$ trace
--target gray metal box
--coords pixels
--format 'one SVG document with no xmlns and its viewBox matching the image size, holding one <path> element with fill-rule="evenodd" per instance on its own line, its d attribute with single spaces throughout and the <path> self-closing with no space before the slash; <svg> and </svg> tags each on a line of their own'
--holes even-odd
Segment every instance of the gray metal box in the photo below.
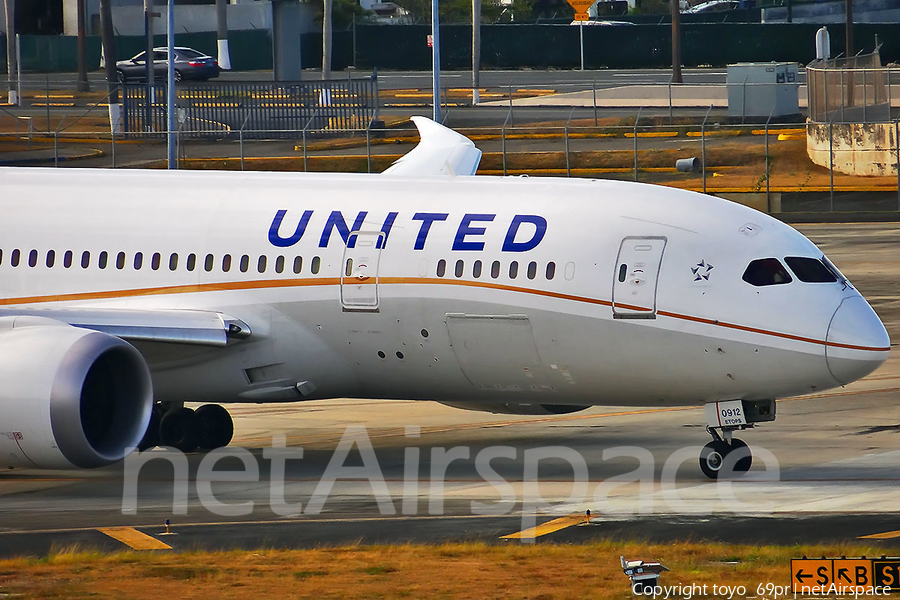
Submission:
<svg viewBox="0 0 900 600">
<path fill-rule="evenodd" d="M 727 66 L 728 117 L 760 117 L 764 118 L 799 114 L 798 87 L 798 65 L 794 63 L 740 63 Z"/>
</svg>

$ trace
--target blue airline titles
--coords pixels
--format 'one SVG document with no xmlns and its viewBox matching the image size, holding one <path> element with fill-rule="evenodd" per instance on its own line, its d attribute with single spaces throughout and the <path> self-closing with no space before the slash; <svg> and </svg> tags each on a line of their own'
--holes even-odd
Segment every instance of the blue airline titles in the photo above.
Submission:
<svg viewBox="0 0 900 600">
<path fill-rule="evenodd" d="M 501 250 L 505 252 L 524 252 L 534 249 L 543 240 L 547 227 L 547 219 L 538 215 L 514 215 L 507 230 Z M 493 222 L 497 214 L 467 213 L 462 216 L 453 240 L 452 251 L 483 251 L 485 242 L 476 238 L 484 235 L 489 225 L 481 225 Z M 361 231 L 369 211 L 360 211 L 351 225 L 348 224 L 341 211 L 331 211 L 322 230 L 318 246 L 325 249 L 331 240 L 331 234 L 335 229 L 349 249 L 355 247 L 356 236 L 350 236 L 351 232 Z M 269 229 L 268 238 L 271 244 L 280 248 L 289 247 L 298 243 L 304 235 L 315 211 L 305 209 L 292 234 L 283 238 L 280 231 L 288 211 L 282 209 L 277 211 Z M 432 226 L 447 221 L 450 213 L 431 213 L 421 212 L 413 214 L 412 221 L 421 221 L 413 250 L 423 250 Z M 380 230 L 384 235 L 377 243 L 377 249 L 385 245 L 399 212 L 389 212 L 385 218 Z M 522 241 L 519 237 L 527 237 L 527 230 L 519 236 L 519 229 L 524 223 L 535 227 L 530 239 Z"/>
</svg>

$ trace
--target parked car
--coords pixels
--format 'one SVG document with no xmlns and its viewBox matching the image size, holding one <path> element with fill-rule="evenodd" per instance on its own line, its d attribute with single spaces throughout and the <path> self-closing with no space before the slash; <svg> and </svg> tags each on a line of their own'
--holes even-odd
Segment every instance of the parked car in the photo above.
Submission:
<svg viewBox="0 0 900 600">
<path fill-rule="evenodd" d="M 699 14 L 709 12 L 716 12 L 732 10 L 738 8 L 741 3 L 737 0 L 709 0 L 709 1 L 698 4 L 686 10 L 682 11 L 685 14 Z"/>
<path fill-rule="evenodd" d="M 203 81 L 219 76 L 220 69 L 216 60 L 194 49 L 183 47 L 175 47 L 175 81 L 193 80 Z M 126 60 L 117 61 L 116 68 L 119 81 L 123 83 L 140 81 L 146 83 L 146 51 Z M 154 79 L 163 80 L 167 78 L 168 56 L 167 47 L 153 48 L 153 63 Z"/>
</svg>

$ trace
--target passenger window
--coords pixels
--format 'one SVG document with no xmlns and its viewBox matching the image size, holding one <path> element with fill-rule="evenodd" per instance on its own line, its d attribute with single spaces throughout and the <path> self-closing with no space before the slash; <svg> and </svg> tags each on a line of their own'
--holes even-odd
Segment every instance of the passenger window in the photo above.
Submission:
<svg viewBox="0 0 900 600">
<path fill-rule="evenodd" d="M 280 274 L 284 271 L 285 261 L 285 256 L 278 256 L 276 260 L 275 267 L 275 271 Z"/>
<path fill-rule="evenodd" d="M 46 265 L 48 268 L 52 268 L 54 266 L 55 262 L 55 251 L 50 249 L 47 253 L 46 258 Z"/>
<path fill-rule="evenodd" d="M 556 267 L 555 262 L 549 262 L 547 265 L 545 275 L 547 280 L 552 280 L 555 276 L 555 271 Z"/>
<path fill-rule="evenodd" d="M 116 268 L 120 270 L 124 268 L 126 260 L 126 256 L 124 252 L 119 252 L 117 255 L 116 264 Z"/>
<path fill-rule="evenodd" d="M 169 269 L 174 272 L 177 268 L 178 264 L 178 256 L 175 252 L 170 255 L 169 264 Z"/>
<path fill-rule="evenodd" d="M 89 266 L 90 262 L 90 252 L 88 251 L 84 251 L 81 258 L 81 267 L 86 270 Z"/>
<path fill-rule="evenodd" d="M 30 267 L 35 267 L 37 263 L 38 258 L 38 254 L 37 250 L 34 249 L 30 251 L 28 263 Z"/>
<path fill-rule="evenodd" d="M 214 254 L 209 254 L 205 257 L 204 268 L 206 272 L 211 272 L 214 267 Z"/>
<path fill-rule="evenodd" d="M 618 281 L 621 282 L 625 282 L 627 274 L 627 264 L 623 264 L 619 266 L 618 277 Z"/>
<path fill-rule="evenodd" d="M 463 276 L 464 270 L 464 261 L 459 259 L 456 263 L 455 268 L 455 276 L 458 278 Z"/>
<path fill-rule="evenodd" d="M 0 264 L 2 264 L 2 258 L 3 254 L 2 249 L 0 249 Z"/>
<path fill-rule="evenodd" d="M 476 278 L 480 278 L 480 277 L 482 273 L 482 261 L 478 260 L 476 260 L 473 265 L 473 277 Z"/>
<path fill-rule="evenodd" d="M 790 283 L 792 279 L 790 275 L 778 259 L 772 258 L 753 260 L 748 266 L 741 278 L 746 282 L 757 287 Z"/>
<path fill-rule="evenodd" d="M 267 257 L 263 255 L 261 255 L 258 259 L 258 263 L 257 268 L 259 273 L 263 273 L 266 271 L 267 261 Z"/>
<path fill-rule="evenodd" d="M 495 279 L 499 277 L 500 273 L 501 265 L 499 261 L 495 261 L 492 263 L 491 270 L 491 277 Z"/>
<path fill-rule="evenodd" d="M 537 269 L 537 263 L 532 261 L 528 264 L 527 271 L 527 275 L 528 279 L 533 279 L 536 277 Z"/>
<path fill-rule="evenodd" d="M 158 270 L 160 266 L 161 261 L 161 257 L 160 253 L 154 253 L 151 258 L 151 270 Z"/>
<path fill-rule="evenodd" d="M 98 256 L 98 267 L 101 269 L 105 269 L 107 265 L 108 261 L 108 253 L 102 250 Z"/>
<path fill-rule="evenodd" d="M 518 272 L 518 262 L 513 260 L 510 264 L 509 269 L 509 278 L 514 280 L 517 276 Z"/>
<path fill-rule="evenodd" d="M 249 269 L 249 256 L 247 255 L 242 255 L 241 259 L 240 260 L 240 268 L 241 272 L 247 272 Z"/>
<path fill-rule="evenodd" d="M 186 263 L 186 267 L 188 271 L 194 271 L 196 266 L 196 254 L 192 253 L 188 255 Z"/>
<path fill-rule="evenodd" d="M 800 281 L 810 283 L 832 283 L 837 281 L 835 275 L 818 259 L 802 257 L 786 257 L 785 261 L 790 269 L 797 277 Z"/>
<path fill-rule="evenodd" d="M 14 249 L 11 254 L 10 264 L 14 267 L 18 267 L 20 260 L 20 249 Z"/>
<path fill-rule="evenodd" d="M 72 264 L 73 258 L 73 251 L 69 250 L 65 252 L 64 257 L 63 264 L 65 268 L 70 268 Z"/>
<path fill-rule="evenodd" d="M 444 259 L 440 259 L 437 264 L 436 273 L 438 277 L 444 277 L 446 269 L 446 262 Z"/>
<path fill-rule="evenodd" d="M 303 260 L 301 256 L 296 256 L 293 262 L 293 271 L 296 275 L 301 273 Z"/>
<path fill-rule="evenodd" d="M 231 267 L 232 259 L 231 254 L 227 254 L 223 256 L 222 264 L 222 268 L 223 272 L 229 272 Z"/>
<path fill-rule="evenodd" d="M 142 252 L 137 252 L 134 257 L 133 266 L 135 270 L 141 270 L 143 261 L 143 256 Z"/>
<path fill-rule="evenodd" d="M 321 260 L 319 256 L 315 256 L 312 260 L 311 266 L 311 270 L 312 274 L 318 274 L 321 264 Z"/>
</svg>

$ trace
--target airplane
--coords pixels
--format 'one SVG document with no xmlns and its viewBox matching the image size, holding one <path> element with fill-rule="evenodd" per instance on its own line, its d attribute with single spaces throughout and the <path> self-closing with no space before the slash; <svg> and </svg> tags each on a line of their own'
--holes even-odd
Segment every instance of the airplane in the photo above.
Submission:
<svg viewBox="0 0 900 600">
<path fill-rule="evenodd" d="M 469 139 L 426 118 L 415 118 L 420 144 L 382 174 L 288 173 L 20 168 L 0 169 L 0 192 L 5 213 L 0 228 L 0 464 L 13 468 L 90 468 L 116 463 L 134 449 L 163 445 L 186 451 L 224 447 L 232 440 L 234 424 L 223 404 L 293 402 L 343 397 L 430 400 L 464 409 L 509 414 L 566 414 L 599 405 L 703 406 L 711 439 L 699 454 L 700 469 L 710 478 L 737 475 L 751 468 L 752 453 L 734 433 L 775 419 L 775 399 L 845 385 L 870 373 L 886 360 L 891 346 L 887 331 L 866 300 L 812 242 L 785 223 L 739 204 L 690 191 L 612 180 L 473 176 L 482 154 Z M 206 403 L 193 411 L 184 402 Z"/>
</svg>

